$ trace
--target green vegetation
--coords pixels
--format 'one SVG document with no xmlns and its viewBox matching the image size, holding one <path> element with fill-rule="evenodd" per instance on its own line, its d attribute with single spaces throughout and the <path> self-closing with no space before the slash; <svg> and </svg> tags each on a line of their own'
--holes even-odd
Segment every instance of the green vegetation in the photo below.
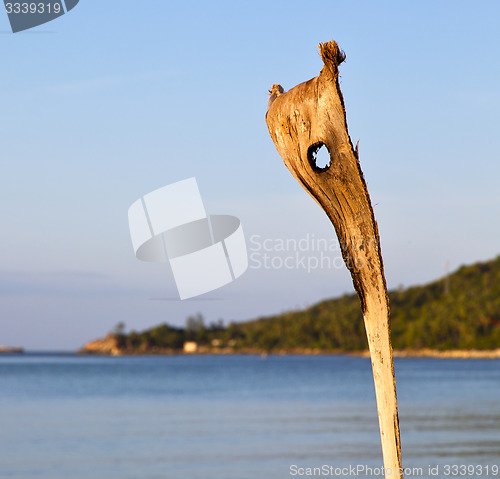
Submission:
<svg viewBox="0 0 500 479">
<path fill-rule="evenodd" d="M 307 309 L 241 323 L 231 323 L 225 328 L 221 320 L 206 327 L 200 314 L 186 320 L 186 328 L 177 328 L 164 324 L 140 333 L 134 332 L 127 335 L 123 333 L 123 326 L 117 327 L 116 332 L 120 347 L 129 352 L 146 352 L 154 350 L 178 351 L 182 348 L 185 341 L 196 341 L 201 348 L 207 350 L 244 351 L 299 351 L 311 350 L 332 351 L 358 351 L 367 349 L 367 345 L 359 302 L 356 296 L 352 294 L 321 302 Z M 442 350 L 453 349 L 492 349 L 500 347 L 500 256 L 491 261 L 462 267 L 448 277 L 426 285 L 390 292 L 392 341 L 395 349 L 414 349 L 429 348 Z"/>
</svg>

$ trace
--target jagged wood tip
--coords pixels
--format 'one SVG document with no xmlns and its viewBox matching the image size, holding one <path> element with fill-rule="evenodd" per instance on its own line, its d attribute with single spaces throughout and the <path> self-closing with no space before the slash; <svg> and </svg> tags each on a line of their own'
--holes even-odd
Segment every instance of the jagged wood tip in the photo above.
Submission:
<svg viewBox="0 0 500 479">
<path fill-rule="evenodd" d="M 333 40 L 326 42 L 321 42 L 319 45 L 319 49 L 322 60 L 325 65 L 335 76 L 338 72 L 338 67 L 341 63 L 345 61 L 346 57 L 345 53 L 340 49 L 337 43 Z"/>
</svg>

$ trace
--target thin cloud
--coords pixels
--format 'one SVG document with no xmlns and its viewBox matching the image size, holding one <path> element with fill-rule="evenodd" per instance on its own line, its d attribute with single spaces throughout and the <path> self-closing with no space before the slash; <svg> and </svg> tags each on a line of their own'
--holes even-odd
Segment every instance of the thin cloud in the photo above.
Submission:
<svg viewBox="0 0 500 479">
<path fill-rule="evenodd" d="M 0 296 L 80 296 L 99 296 L 129 294 L 133 294 L 138 292 L 128 287 L 124 287 L 116 283 L 111 276 L 98 271 L 72 270 L 74 271 L 21 272 L 0 271 Z"/>
<path fill-rule="evenodd" d="M 122 86 L 128 86 L 132 84 L 140 82 L 142 83 L 174 76 L 178 76 L 182 72 L 175 70 L 167 70 L 163 71 L 154 71 L 117 75 L 108 75 L 80 80 L 71 82 L 57 83 L 45 87 L 48 92 L 67 95 L 79 95 L 98 92 L 99 91 L 112 90 Z"/>
</svg>

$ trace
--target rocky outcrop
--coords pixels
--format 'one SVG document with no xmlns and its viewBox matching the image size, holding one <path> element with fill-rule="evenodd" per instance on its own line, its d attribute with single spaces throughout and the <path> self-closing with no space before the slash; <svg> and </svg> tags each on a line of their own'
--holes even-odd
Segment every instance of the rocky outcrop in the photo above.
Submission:
<svg viewBox="0 0 500 479">
<path fill-rule="evenodd" d="M 106 337 L 89 342 L 84 345 L 78 352 L 84 354 L 116 355 L 121 355 L 122 352 L 118 345 L 118 341 L 114 334 L 109 333 Z"/>
</svg>

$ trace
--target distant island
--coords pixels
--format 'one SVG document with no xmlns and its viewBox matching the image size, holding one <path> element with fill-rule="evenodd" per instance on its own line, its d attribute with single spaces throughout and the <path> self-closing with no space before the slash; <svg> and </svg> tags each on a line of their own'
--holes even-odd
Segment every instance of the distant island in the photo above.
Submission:
<svg viewBox="0 0 500 479">
<path fill-rule="evenodd" d="M 79 352 L 90 354 L 168 354 L 191 353 L 229 354 L 240 353 L 265 354 L 365 354 L 367 344 L 359 301 L 354 293 L 339 298 L 326 300 L 305 309 L 239 323 L 233 322 L 226 326 L 221 322 L 205 325 L 202 315 L 187 318 L 185 328 L 172 326 L 165 323 L 141 332 L 133 331 L 125 335 L 125 325 L 121 323 L 104 338 L 87 343 Z M 490 261 L 461 267 L 454 273 L 426 285 L 390 291 L 392 341 L 396 356 L 421 356 L 494 358 L 500 356 L 500 256 Z"/>
<path fill-rule="evenodd" d="M 24 352 L 24 349 L 20 346 L 13 346 L 15 347 L 10 346 L 0 345 L 0 354 L 19 354 Z"/>
</svg>

